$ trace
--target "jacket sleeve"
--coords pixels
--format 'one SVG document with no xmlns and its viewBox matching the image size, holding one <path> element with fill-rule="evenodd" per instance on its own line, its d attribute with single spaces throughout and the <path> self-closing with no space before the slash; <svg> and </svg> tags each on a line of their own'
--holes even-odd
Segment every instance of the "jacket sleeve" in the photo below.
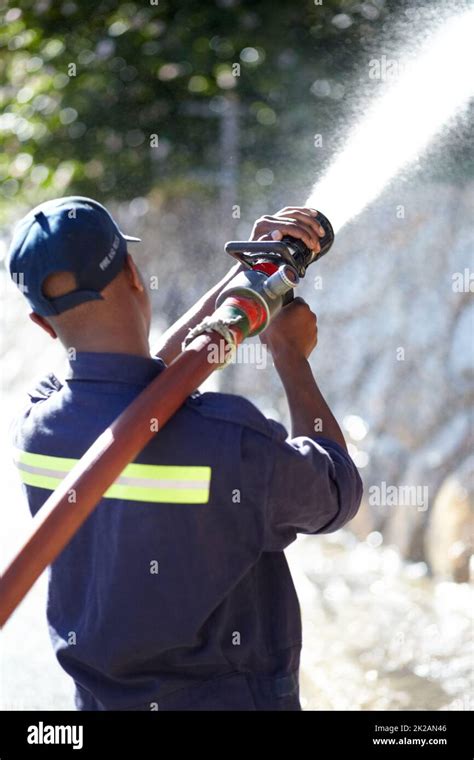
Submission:
<svg viewBox="0 0 474 760">
<path fill-rule="evenodd" d="M 362 494 L 362 482 L 357 469 L 351 458 L 341 446 L 331 440 L 320 437 L 301 437 L 285 440 L 276 435 L 272 442 L 273 465 L 268 486 L 265 512 L 264 551 L 281 551 L 295 539 L 297 533 L 310 534 L 334 532 L 339 529 L 355 516 L 360 505 Z"/>
</svg>

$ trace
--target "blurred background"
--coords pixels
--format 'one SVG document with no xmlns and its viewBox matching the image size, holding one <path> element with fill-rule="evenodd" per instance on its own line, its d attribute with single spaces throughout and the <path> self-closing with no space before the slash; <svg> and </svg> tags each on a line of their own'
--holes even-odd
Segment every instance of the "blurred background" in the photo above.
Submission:
<svg viewBox="0 0 474 760">
<path fill-rule="evenodd" d="M 388 82 L 368 76 L 370 60 L 402 60 L 443 15 L 460 13 L 468 3 L 391 0 L 313 2 L 222 0 L 215 2 L 55 2 L 0 2 L 4 21 L 0 33 L 0 177 L 2 346 L 1 357 L 2 566 L 16 552 L 30 520 L 11 458 L 8 430 L 36 379 L 48 371 L 63 372 L 62 349 L 28 321 L 26 304 L 5 273 L 4 260 L 15 221 L 41 200 L 77 192 L 106 203 L 127 233 L 141 236 L 144 242 L 136 256 L 147 278 L 158 278 L 158 289 L 152 289 L 155 338 L 226 272 L 231 262 L 222 250 L 225 240 L 248 238 L 254 219 L 288 205 L 303 205 L 315 180 L 320 178 L 369 104 L 382 95 Z M 342 425 L 365 484 L 364 506 L 348 528 L 328 537 L 301 537 L 287 551 L 301 603 L 304 625 L 302 700 L 305 709 L 472 709 L 472 439 L 473 339 L 472 210 L 474 203 L 473 159 L 468 137 L 472 106 L 456 116 L 426 149 L 364 212 L 340 231 L 329 255 L 311 269 L 300 291 L 318 314 L 320 338 L 311 362 L 321 387 Z M 2 638 L 1 684 L 3 709 L 72 709 L 72 686 L 56 664 L 49 643 L 44 614 L 46 581 L 44 575 L 7 625 Z M 268 415 L 288 424 L 284 395 L 271 364 L 241 360 L 211 378 L 208 389 L 244 394 Z M 405 499 L 407 488 L 424 498 Z"/>
</svg>

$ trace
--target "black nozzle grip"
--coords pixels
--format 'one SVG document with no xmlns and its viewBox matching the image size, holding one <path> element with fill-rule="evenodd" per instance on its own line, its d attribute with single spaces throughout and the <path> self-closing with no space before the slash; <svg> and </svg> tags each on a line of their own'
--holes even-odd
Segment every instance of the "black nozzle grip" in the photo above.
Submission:
<svg viewBox="0 0 474 760">
<path fill-rule="evenodd" d="M 333 228 L 329 220 L 325 215 L 318 211 L 316 215 L 316 219 L 322 227 L 325 233 L 324 237 L 320 238 L 320 251 L 318 255 L 315 260 L 319 259 L 328 252 L 334 241 L 334 237 L 335 237 Z"/>
</svg>

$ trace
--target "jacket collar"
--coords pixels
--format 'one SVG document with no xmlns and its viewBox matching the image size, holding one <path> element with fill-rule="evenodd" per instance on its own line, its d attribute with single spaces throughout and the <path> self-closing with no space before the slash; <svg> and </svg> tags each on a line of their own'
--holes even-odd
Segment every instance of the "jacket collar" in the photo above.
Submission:
<svg viewBox="0 0 474 760">
<path fill-rule="evenodd" d="M 159 374 L 166 366 L 163 360 L 157 357 L 152 358 L 116 353 L 78 352 L 75 358 L 69 360 L 69 370 L 66 376 L 66 380 L 104 381 L 117 383 L 146 384 Z"/>
</svg>

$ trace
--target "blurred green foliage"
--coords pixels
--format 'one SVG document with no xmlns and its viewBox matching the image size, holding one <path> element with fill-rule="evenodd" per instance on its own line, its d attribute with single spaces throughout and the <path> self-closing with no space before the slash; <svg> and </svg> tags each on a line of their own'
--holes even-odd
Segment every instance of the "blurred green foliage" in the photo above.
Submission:
<svg viewBox="0 0 474 760">
<path fill-rule="evenodd" d="M 406 14 L 409 28 L 417 0 L 320 0 L 215 0 L 145 0 L 121 3 L 112 0 L 0 0 L 1 27 L 0 36 L 0 213 L 19 204 L 32 205 L 41 199 L 73 191 L 100 198 L 130 199 L 158 189 L 163 193 L 181 195 L 193 188 L 211 196 L 224 183 L 237 183 L 237 173 L 232 174 L 231 153 L 238 166 L 238 180 L 248 196 L 261 192 L 262 186 L 284 187 L 289 184 L 294 198 L 306 195 L 308 179 L 322 169 L 344 137 L 348 125 L 364 104 L 360 80 L 354 88 L 358 65 L 391 41 L 395 48 L 408 43 L 406 27 L 397 27 L 397 18 Z M 427 163 L 436 171 L 457 171 L 467 164 L 466 150 L 468 122 L 458 122 L 456 140 L 450 140 L 448 156 L 442 139 L 432 145 Z M 324 149 L 314 150 L 314 134 L 324 134 Z"/>
<path fill-rule="evenodd" d="M 376 34 L 385 13 L 383 0 L 362 3 L 326 0 L 320 5 L 311 0 L 259 0 L 219 0 L 215 2 L 152 0 L 145 2 L 19 0 L 3 4 L 0 43 L 1 110 L 0 205 L 17 201 L 35 203 L 43 197 L 73 191 L 101 198 L 125 199 L 148 193 L 153 186 L 171 190 L 196 185 L 212 193 L 222 160 L 221 131 L 226 109 L 232 104 L 239 114 L 239 168 L 241 181 L 254 181 L 257 166 L 291 165 L 301 148 L 301 142 L 342 116 L 348 77 L 365 40 Z M 316 121 L 308 129 L 308 113 Z"/>
</svg>

